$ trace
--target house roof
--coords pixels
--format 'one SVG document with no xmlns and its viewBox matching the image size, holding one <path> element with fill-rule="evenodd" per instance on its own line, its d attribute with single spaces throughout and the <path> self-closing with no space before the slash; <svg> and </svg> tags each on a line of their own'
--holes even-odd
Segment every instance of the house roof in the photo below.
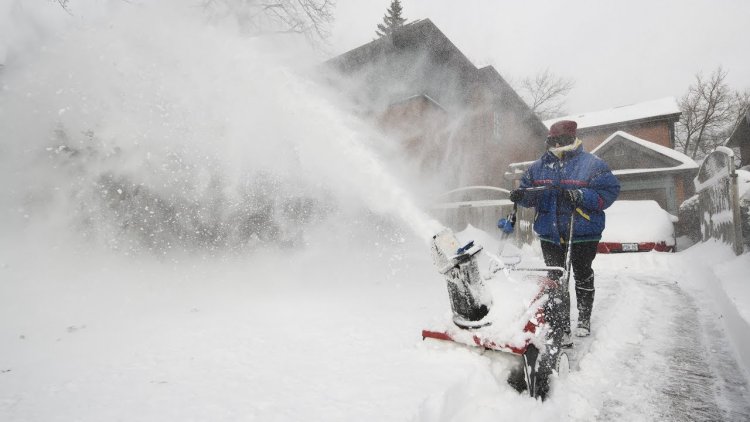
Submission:
<svg viewBox="0 0 750 422">
<path fill-rule="evenodd" d="M 676 100 L 674 97 L 667 97 L 661 99 L 616 107 L 604 110 L 576 114 L 550 119 L 543 122 L 548 128 L 556 122 L 562 120 L 573 120 L 577 122 L 579 130 L 584 129 L 590 129 L 625 123 L 629 123 L 644 122 L 658 120 L 672 120 L 676 121 L 679 119 L 681 112 Z"/>
<path fill-rule="evenodd" d="M 406 90 L 406 97 L 424 94 L 429 96 L 444 107 L 451 107 L 455 102 L 464 103 L 469 100 L 459 94 L 468 94 L 468 87 L 480 81 L 476 67 L 428 18 L 411 22 L 397 29 L 394 33 L 374 40 L 328 60 L 325 64 L 345 74 L 367 78 L 367 84 L 377 91 L 376 95 L 383 97 L 390 103 L 403 99 Z M 431 79 L 424 77 L 425 73 L 432 75 Z M 401 82 L 394 85 L 395 79 Z"/>
<path fill-rule="evenodd" d="M 693 170 L 698 168 L 698 164 L 692 159 L 686 155 L 678 151 L 643 139 L 623 131 L 617 131 L 595 148 L 591 153 L 601 157 L 618 142 L 628 142 L 643 148 L 651 153 L 654 157 L 661 157 L 661 161 L 668 164 L 661 167 L 639 168 L 625 168 L 613 170 L 614 175 L 624 175 L 650 173 L 658 173 Z M 634 160 L 629 158 L 627 163 L 638 163 L 638 160 Z"/>
<path fill-rule="evenodd" d="M 745 111 L 744 116 L 740 120 L 733 130 L 732 134 L 731 134 L 726 143 L 726 147 L 738 147 L 744 142 L 750 142 L 750 106 Z"/>
<path fill-rule="evenodd" d="M 524 115 L 527 122 L 540 136 L 546 135 L 547 129 L 515 91 L 491 65 L 478 69 L 450 40 L 430 19 L 420 19 L 407 24 L 397 29 L 393 34 L 379 38 L 328 60 L 326 64 L 348 74 L 371 71 L 377 69 L 378 76 L 371 77 L 372 85 L 377 86 L 377 95 L 385 96 L 388 105 L 400 102 L 405 98 L 423 95 L 446 110 L 460 110 L 473 100 L 471 92 L 477 85 L 501 98 L 503 103 Z M 400 81 L 396 88 L 391 91 L 395 79 Z M 373 63 L 386 65 L 372 67 Z M 431 77 L 425 79 L 425 73 Z"/>
</svg>

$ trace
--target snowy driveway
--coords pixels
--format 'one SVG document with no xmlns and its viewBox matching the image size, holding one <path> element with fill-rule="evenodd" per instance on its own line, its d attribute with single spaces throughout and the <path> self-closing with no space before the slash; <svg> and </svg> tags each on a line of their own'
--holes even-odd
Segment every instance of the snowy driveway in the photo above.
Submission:
<svg viewBox="0 0 750 422">
<path fill-rule="evenodd" d="M 599 273 L 597 307 L 594 322 L 597 328 L 590 354 L 583 360 L 581 372 L 573 373 L 569 380 L 569 394 L 586 398 L 592 407 L 590 416 L 603 420 L 750 420 L 750 404 L 747 381 L 739 371 L 729 345 L 719 327 L 721 316 L 711 311 L 710 298 L 693 298 L 679 284 L 686 277 L 695 276 L 676 269 L 679 257 L 668 254 L 651 254 L 598 256 L 596 266 Z"/>
</svg>

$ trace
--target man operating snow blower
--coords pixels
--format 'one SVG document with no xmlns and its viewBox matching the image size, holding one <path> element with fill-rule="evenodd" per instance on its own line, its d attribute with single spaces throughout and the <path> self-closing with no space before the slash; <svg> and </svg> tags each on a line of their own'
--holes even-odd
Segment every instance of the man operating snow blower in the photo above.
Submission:
<svg viewBox="0 0 750 422">
<path fill-rule="evenodd" d="M 590 321 L 594 298 L 594 273 L 591 267 L 597 252 L 598 243 L 605 225 L 604 210 L 614 202 L 620 192 L 620 186 L 606 162 L 583 150 L 582 143 L 576 133 L 577 125 L 575 121 L 563 120 L 551 125 L 546 141 L 548 149 L 541 158 L 533 163 L 522 177 L 519 188 L 510 192 L 510 200 L 524 207 L 532 207 L 537 209 L 533 227 L 540 240 L 546 266 L 562 267 L 565 263 L 567 242 L 572 242 L 572 262 L 578 311 L 578 321 L 576 335 L 582 337 L 590 335 Z M 554 329 L 564 330 L 563 345 L 570 346 L 570 297 L 566 293 L 550 322 Z M 573 217 L 573 239 L 569 239 L 568 229 Z M 543 186 L 548 189 L 528 189 Z"/>
</svg>

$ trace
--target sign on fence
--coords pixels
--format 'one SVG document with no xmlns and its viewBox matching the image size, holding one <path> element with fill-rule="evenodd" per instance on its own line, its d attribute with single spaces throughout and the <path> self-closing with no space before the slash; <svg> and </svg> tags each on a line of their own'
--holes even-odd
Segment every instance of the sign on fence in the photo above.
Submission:
<svg viewBox="0 0 750 422">
<path fill-rule="evenodd" d="M 699 203 L 698 208 L 701 215 L 701 228 L 703 240 L 718 239 L 731 245 L 737 256 L 743 252 L 742 226 L 738 194 L 737 177 L 734 162 L 734 153 L 731 149 L 719 146 L 705 158 L 694 181 Z"/>
</svg>

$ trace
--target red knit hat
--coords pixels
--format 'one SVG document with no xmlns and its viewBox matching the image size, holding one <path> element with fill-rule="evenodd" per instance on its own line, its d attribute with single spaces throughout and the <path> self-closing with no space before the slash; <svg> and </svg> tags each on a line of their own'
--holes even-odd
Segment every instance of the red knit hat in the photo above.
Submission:
<svg viewBox="0 0 750 422">
<path fill-rule="evenodd" d="M 577 123 L 575 121 L 567 120 L 562 120 L 553 124 L 550 128 L 549 132 L 548 137 L 555 137 L 565 135 L 571 136 L 575 138 L 576 136 Z"/>
</svg>

